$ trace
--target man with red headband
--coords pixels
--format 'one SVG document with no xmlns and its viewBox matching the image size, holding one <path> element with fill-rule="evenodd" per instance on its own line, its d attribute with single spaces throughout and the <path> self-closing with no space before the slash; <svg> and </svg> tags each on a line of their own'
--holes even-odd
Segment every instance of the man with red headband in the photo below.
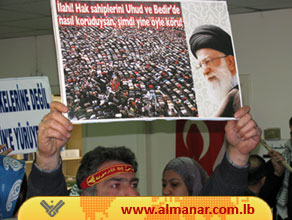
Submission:
<svg viewBox="0 0 292 220">
<path fill-rule="evenodd" d="M 82 160 L 76 176 L 77 185 L 73 186 L 70 195 L 95 196 L 138 196 L 139 194 L 137 190 L 138 178 L 134 176 L 138 167 L 134 153 L 125 147 L 107 147 L 109 148 L 98 146 L 86 154 L 85 155 Z M 64 196 L 69 195 L 69 193 L 66 188 L 66 184 L 62 173 L 61 160 L 56 168 L 47 170 L 42 162 L 44 161 L 41 155 L 37 160 L 37 161 L 32 168 L 29 180 L 29 184 L 28 197 L 37 195 L 50 196 Z M 38 150 L 37 155 L 44 153 L 40 150 Z"/>
<path fill-rule="evenodd" d="M 52 102 L 50 106 L 51 111 L 42 120 L 39 126 L 38 139 L 38 149 L 36 153 L 36 159 L 29 177 L 28 186 L 28 197 L 37 196 L 61 196 L 68 195 L 64 178 L 62 171 L 60 155 L 61 148 L 67 143 L 70 138 L 72 129 L 72 123 L 62 115 L 69 110 L 64 104 L 57 102 Z M 134 176 L 137 169 L 137 164 L 134 153 L 124 147 L 116 147 L 110 148 L 98 147 L 87 153 L 82 160 L 76 176 L 78 188 L 80 189 L 79 195 L 90 196 L 88 195 L 107 196 L 138 196 L 137 185 L 139 180 Z M 244 194 L 247 186 L 248 165 L 249 153 L 256 147 L 259 142 L 261 134 L 261 130 L 249 114 L 250 108 L 246 106 L 237 111 L 233 116 L 239 120 L 232 120 L 227 123 L 225 128 L 226 132 L 226 137 L 229 143 L 226 155 L 221 163 L 217 168 L 204 188 L 202 195 L 239 195 Z"/>
</svg>

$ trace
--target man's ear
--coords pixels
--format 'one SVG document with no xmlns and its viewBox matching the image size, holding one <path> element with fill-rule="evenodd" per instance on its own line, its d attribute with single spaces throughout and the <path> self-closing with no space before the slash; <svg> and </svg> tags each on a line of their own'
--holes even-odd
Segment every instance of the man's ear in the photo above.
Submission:
<svg viewBox="0 0 292 220">
<path fill-rule="evenodd" d="M 235 77 L 236 72 L 236 68 L 234 56 L 232 55 L 228 55 L 226 58 L 226 62 L 229 69 L 233 77 L 234 75 Z"/>
<path fill-rule="evenodd" d="M 260 180 L 261 182 L 262 187 L 264 185 L 266 180 L 266 176 L 262 177 L 262 179 Z"/>
</svg>

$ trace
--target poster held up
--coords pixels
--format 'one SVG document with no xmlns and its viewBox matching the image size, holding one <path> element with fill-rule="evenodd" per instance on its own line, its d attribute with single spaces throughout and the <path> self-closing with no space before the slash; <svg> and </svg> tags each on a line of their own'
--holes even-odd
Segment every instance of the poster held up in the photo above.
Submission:
<svg viewBox="0 0 292 220">
<path fill-rule="evenodd" d="M 223 114 L 226 105 L 233 110 L 241 106 L 241 97 L 234 50 L 232 54 L 210 55 L 199 59 L 191 50 L 192 45 L 188 44 L 194 29 L 202 25 L 209 24 L 222 28 L 230 38 L 230 43 L 232 48 L 232 39 L 226 2 L 196 1 L 189 2 L 185 1 L 180 2 L 168 1 L 155 2 L 139 1 L 130 2 L 124 1 L 65 1 L 51 0 L 61 91 L 62 100 L 69 107 L 68 118 L 74 123 L 84 123 L 141 120 L 152 120 L 161 119 L 170 120 L 181 119 L 204 120 L 220 120 L 233 119 L 233 111 Z M 195 68 L 199 65 L 206 67 L 207 62 L 209 67 L 214 64 L 221 67 L 222 76 L 218 77 L 213 74 L 213 78 L 206 76 L 202 68 Z M 233 63 L 233 71 L 229 70 L 226 66 L 230 59 Z M 225 52 L 224 48 L 219 53 Z M 220 65 L 225 62 L 225 66 Z"/>
</svg>

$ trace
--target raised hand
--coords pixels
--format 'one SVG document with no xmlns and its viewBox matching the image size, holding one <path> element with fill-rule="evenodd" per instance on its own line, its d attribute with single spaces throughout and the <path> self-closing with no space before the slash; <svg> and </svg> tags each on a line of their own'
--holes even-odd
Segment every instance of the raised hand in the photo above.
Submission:
<svg viewBox="0 0 292 220">
<path fill-rule="evenodd" d="M 59 162 L 61 148 L 67 143 L 71 135 L 72 127 L 73 129 L 72 123 L 62 114 L 67 112 L 68 108 L 63 104 L 59 102 L 52 102 L 50 105 L 50 113 L 44 116 L 39 126 L 38 139 L 38 147 L 36 161 L 37 165 L 41 168 L 46 170 L 50 170 L 56 168 Z"/>
<path fill-rule="evenodd" d="M 274 174 L 278 176 L 281 176 L 283 173 L 285 169 L 285 168 L 282 163 L 282 161 L 286 160 L 284 158 L 282 155 L 280 155 L 282 154 L 276 151 L 272 150 L 268 153 L 271 157 L 271 161 L 274 169 Z"/>
<path fill-rule="evenodd" d="M 8 148 L 8 149 L 0 153 L 0 155 L 6 156 L 7 155 L 11 152 L 12 152 L 12 148 Z M 6 147 L 4 144 L 2 145 L 0 145 L 0 151 Z"/>
<path fill-rule="evenodd" d="M 250 108 L 248 106 L 244 106 L 237 111 L 234 116 L 238 120 L 233 120 L 228 122 L 225 127 L 226 137 L 229 144 L 228 153 L 231 160 L 236 164 L 240 166 L 243 166 L 247 164 L 250 152 L 256 148 L 259 143 L 261 136 L 261 129 L 253 119 L 249 112 L 250 112 Z"/>
</svg>

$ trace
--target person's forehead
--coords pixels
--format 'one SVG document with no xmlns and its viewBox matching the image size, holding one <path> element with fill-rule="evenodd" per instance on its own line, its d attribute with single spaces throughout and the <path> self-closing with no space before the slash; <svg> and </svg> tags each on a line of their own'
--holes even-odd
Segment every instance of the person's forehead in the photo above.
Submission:
<svg viewBox="0 0 292 220">
<path fill-rule="evenodd" d="M 130 181 L 136 179 L 135 177 L 135 173 L 130 172 L 128 173 L 118 173 L 113 175 L 109 178 L 106 180 L 104 181 L 109 182 L 107 181 L 118 179 Z M 118 161 L 107 161 L 105 162 L 101 165 L 99 167 L 98 171 L 103 170 L 101 169 L 109 168 L 116 165 L 122 164 L 128 165 L 130 165 L 124 162 Z"/>
<path fill-rule="evenodd" d="M 126 182 L 138 181 L 138 178 L 136 178 L 134 173 L 118 173 L 120 174 L 116 174 L 105 180 L 105 183 L 113 181 Z"/>
<path fill-rule="evenodd" d="M 182 182 L 182 179 L 180 175 L 174 171 L 172 170 L 167 170 L 164 172 L 163 179 L 167 181 L 177 179 L 177 180 L 181 180 Z"/>
<path fill-rule="evenodd" d="M 223 56 L 225 54 L 221 52 L 210 48 L 203 48 L 198 50 L 197 50 L 196 54 L 199 60 L 200 60 L 211 57 L 219 56 Z"/>
</svg>

